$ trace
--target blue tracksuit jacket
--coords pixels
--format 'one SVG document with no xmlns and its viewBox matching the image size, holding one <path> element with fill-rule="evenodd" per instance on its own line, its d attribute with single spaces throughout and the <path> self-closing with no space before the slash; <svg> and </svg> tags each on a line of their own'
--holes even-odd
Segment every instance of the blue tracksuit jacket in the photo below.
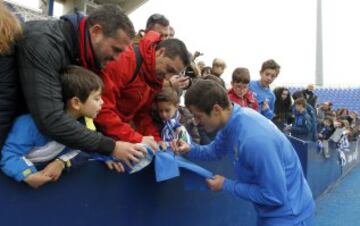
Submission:
<svg viewBox="0 0 360 226">
<path fill-rule="evenodd" d="M 274 116 L 275 101 L 276 99 L 275 95 L 271 89 L 269 87 L 265 87 L 261 86 L 259 79 L 258 81 L 251 81 L 249 85 L 250 90 L 253 92 L 259 104 L 259 112 L 267 118 L 271 120 Z M 269 108 L 267 110 L 263 111 L 262 112 L 262 107 L 265 100 L 267 100 L 269 104 Z"/>
<path fill-rule="evenodd" d="M 233 163 L 234 170 L 237 176 L 237 180 L 225 179 L 223 190 L 253 203 L 258 214 L 258 225 L 265 226 L 275 225 L 279 226 L 283 225 L 285 226 L 294 225 L 303 221 L 308 218 L 313 214 L 315 206 L 310 189 L 303 173 L 300 161 L 291 143 L 282 132 L 278 130 L 274 124 L 253 110 L 246 108 L 241 108 L 235 104 L 231 116 L 224 128 L 220 130 L 214 141 L 208 145 L 193 145 L 187 156 L 192 159 L 209 161 L 218 160 L 228 153 Z"/>
<path fill-rule="evenodd" d="M 291 129 L 291 135 L 306 140 L 312 140 L 313 134 L 313 130 L 314 126 L 312 124 L 311 117 L 307 112 L 306 110 L 302 113 L 295 111 L 295 119 Z"/>
<path fill-rule="evenodd" d="M 81 151 L 77 151 L 71 150 L 63 145 L 49 139 L 40 133 L 29 113 L 18 117 L 15 121 L 13 126 L 9 134 L 1 151 L 2 153 L 0 164 L 1 169 L 7 176 L 12 177 L 17 181 L 21 181 L 31 174 L 37 172 L 35 165 L 29 160 L 35 156 L 30 157 L 32 152 L 36 150 L 41 151 L 47 151 L 44 157 L 36 157 L 37 163 L 46 162 L 50 160 L 43 161 L 40 159 L 54 159 L 62 155 L 61 157 L 66 163 L 68 167 L 74 167 L 82 165 L 87 159 L 87 155 L 77 153 Z M 69 154 L 71 155 L 66 156 L 62 154 Z"/>
</svg>

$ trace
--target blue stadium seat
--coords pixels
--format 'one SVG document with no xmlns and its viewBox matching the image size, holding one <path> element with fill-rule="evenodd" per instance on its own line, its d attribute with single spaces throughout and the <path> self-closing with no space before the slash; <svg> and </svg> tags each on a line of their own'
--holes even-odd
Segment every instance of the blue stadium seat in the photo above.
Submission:
<svg viewBox="0 0 360 226">
<path fill-rule="evenodd" d="M 317 105 L 326 101 L 330 101 L 333 103 L 333 107 L 334 109 L 341 108 L 347 108 L 352 111 L 356 111 L 359 115 L 360 113 L 360 88 L 340 88 L 326 87 L 316 88 L 315 93 L 318 96 Z M 302 89 L 304 88 L 298 87 L 288 87 L 290 92 L 292 94 L 297 91 Z"/>
</svg>

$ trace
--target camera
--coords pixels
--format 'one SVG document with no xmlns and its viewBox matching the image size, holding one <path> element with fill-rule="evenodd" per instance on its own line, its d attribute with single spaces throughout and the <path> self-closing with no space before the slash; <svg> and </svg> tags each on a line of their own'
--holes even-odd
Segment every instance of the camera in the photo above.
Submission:
<svg viewBox="0 0 360 226">
<path fill-rule="evenodd" d="M 187 66 L 185 70 L 184 75 L 191 78 L 195 78 L 196 76 L 195 72 L 192 66 L 193 65 L 188 65 L 190 66 Z"/>
</svg>

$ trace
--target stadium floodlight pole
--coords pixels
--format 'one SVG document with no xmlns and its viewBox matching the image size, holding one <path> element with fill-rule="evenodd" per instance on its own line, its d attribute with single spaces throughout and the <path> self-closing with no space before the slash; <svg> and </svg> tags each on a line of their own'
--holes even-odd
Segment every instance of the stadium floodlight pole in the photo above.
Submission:
<svg viewBox="0 0 360 226">
<path fill-rule="evenodd" d="M 321 0 L 317 0 L 317 17 L 316 36 L 316 65 L 315 80 L 315 84 L 318 86 L 323 86 L 323 48 L 322 29 L 322 5 Z"/>
<path fill-rule="evenodd" d="M 53 16 L 54 8 L 54 0 L 48 0 L 47 5 L 48 3 L 48 16 Z"/>
</svg>

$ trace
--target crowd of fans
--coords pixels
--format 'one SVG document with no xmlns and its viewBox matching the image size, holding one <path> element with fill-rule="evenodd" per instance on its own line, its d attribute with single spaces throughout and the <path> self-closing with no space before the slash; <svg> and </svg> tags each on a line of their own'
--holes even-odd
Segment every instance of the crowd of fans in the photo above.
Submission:
<svg viewBox="0 0 360 226">
<path fill-rule="evenodd" d="M 110 168 L 123 172 L 125 163 L 130 167 L 132 163 L 139 161 L 146 151 L 136 143 L 144 143 L 156 151 L 159 145 L 163 148 L 169 147 L 173 139 L 178 139 L 179 135 L 188 141 L 200 144 L 210 144 L 216 136 L 217 131 L 209 132 L 200 127 L 188 109 L 180 105 L 180 98 L 186 90 L 199 80 L 212 80 L 224 87 L 225 83 L 222 76 L 226 68 L 225 61 L 216 57 L 209 67 L 202 61 L 195 61 L 202 54 L 198 51 L 191 55 L 183 42 L 175 38 L 175 31 L 166 17 L 160 14 L 153 14 L 147 19 L 146 27 L 135 34 L 132 23 L 123 12 L 116 7 L 105 5 L 86 17 L 79 13 L 63 16 L 60 20 L 28 22 L 24 25 L 1 3 L 2 36 L 0 43 L 1 63 L 0 116 L 2 154 L 1 165 L 4 172 L 19 181 L 24 181 L 34 187 L 38 187 L 44 183 L 57 180 L 64 168 L 73 166 L 92 156 L 85 153 L 95 153 L 108 156 L 106 163 Z M 251 108 L 274 122 L 277 127 L 285 133 L 306 140 L 327 141 L 335 134 L 340 134 L 349 141 L 355 140 L 360 134 L 360 121 L 356 112 L 350 112 L 346 109 L 333 110 L 331 102 L 318 104 L 313 85 L 309 85 L 306 89 L 291 94 L 286 87 L 278 87 L 273 90 L 269 87 L 280 73 L 280 65 L 270 58 L 260 66 L 260 80 L 251 79 L 249 70 L 244 67 L 235 68 L 232 74 L 231 87 L 228 91 L 228 96 L 231 101 L 243 107 Z M 39 173 L 33 164 L 46 163 L 46 167 Z M 101 80 L 95 78 L 95 74 L 100 75 Z M 87 80 L 83 76 L 94 77 Z M 113 162 L 117 158 L 122 162 Z M 82 67 L 71 66 L 73 63 Z"/>
<path fill-rule="evenodd" d="M 360 120 L 357 114 L 346 109 L 332 109 L 332 102 L 318 103 L 313 84 L 292 94 L 287 87 L 270 87 L 280 73 L 281 66 L 273 59 L 266 60 L 259 68 L 259 79 L 254 79 L 249 70 L 241 65 L 232 71 L 231 87 L 227 87 L 222 77 L 227 66 L 224 60 L 216 57 L 210 66 L 197 60 L 201 52 L 189 53 L 184 42 L 175 37 L 175 30 L 164 15 L 154 14 L 149 17 L 145 28 L 136 33 L 131 20 L 115 5 L 103 5 L 87 16 L 77 13 L 63 16 L 58 20 L 46 20 L 23 23 L 0 1 L 1 36 L 0 41 L 0 137 L 1 156 L 0 165 L 3 172 L 17 181 L 22 181 L 35 188 L 59 179 L 63 171 L 77 168 L 91 159 L 104 161 L 109 169 L 123 172 L 142 160 L 148 152 L 143 145 L 154 151 L 171 149 L 189 152 L 191 143 L 194 150 L 187 156 L 206 160 L 218 158 L 225 153 L 221 145 L 229 146 L 231 142 L 236 142 L 229 149 L 235 148 L 234 164 L 243 169 L 240 174 L 249 169 L 258 170 L 257 182 L 267 189 L 273 189 L 269 200 L 262 200 L 264 195 L 255 188 L 252 194 L 240 189 L 233 194 L 254 202 L 261 201 L 260 209 L 277 204 L 277 198 L 293 189 L 302 201 L 306 196 L 302 214 L 310 214 L 313 210 L 310 190 L 305 181 L 302 187 L 291 185 L 285 190 L 276 186 L 275 180 L 284 181 L 284 177 L 272 178 L 283 166 L 276 160 L 282 158 L 276 145 L 285 145 L 282 149 L 289 161 L 296 163 L 287 176 L 300 181 L 304 179 L 299 161 L 292 146 L 280 132 L 308 141 L 317 142 L 325 157 L 329 157 L 327 145 L 330 140 L 336 143 L 340 151 L 347 151 L 351 142 L 360 136 Z M 209 189 L 220 191 L 219 184 L 233 193 L 238 184 L 218 175 L 208 182 Z M 254 146 L 263 144 L 269 147 L 268 158 L 261 166 L 257 163 L 265 158 L 261 152 L 257 157 Z M 246 164 L 255 164 L 247 168 L 237 154 L 248 157 Z M 228 121 L 246 128 L 223 127 Z M 238 148 L 242 150 L 247 144 L 240 134 L 249 140 L 249 147 L 237 153 Z M 186 107 L 180 105 L 180 99 L 185 95 Z M 287 199 L 281 208 L 294 205 Z M 230 139 L 225 133 L 235 138 L 224 145 L 223 140 Z M 239 115 L 248 121 L 244 122 L 232 115 Z M 269 131 L 268 138 L 263 137 L 263 131 Z M 251 131 L 253 126 L 257 128 L 256 132 Z"/>
<path fill-rule="evenodd" d="M 352 112 L 345 108 L 336 109 L 332 109 L 332 103 L 328 101 L 320 104 L 316 103 L 317 97 L 314 93 L 314 85 L 309 85 L 306 89 L 294 92 L 291 98 L 288 88 L 282 87 L 276 88 L 274 91 L 277 97 L 276 102 L 274 122 L 279 128 L 289 132 L 294 136 L 296 136 L 305 140 L 322 141 L 329 140 L 335 134 L 333 141 L 337 142 L 340 140 L 335 138 L 340 134 L 347 140 L 351 142 L 359 138 L 360 132 L 360 125 L 358 115 L 356 112 Z M 299 105 L 305 106 L 305 109 L 297 107 Z M 295 108 L 291 105 L 294 99 L 294 104 Z M 291 127 L 287 125 L 292 125 Z"/>
<path fill-rule="evenodd" d="M 331 102 L 317 103 L 317 97 L 314 92 L 315 86 L 309 84 L 307 88 L 294 92 L 292 95 L 287 87 L 277 87 L 273 90 L 270 89 L 270 85 L 279 73 L 280 67 L 275 61 L 270 60 L 263 63 L 260 73 L 260 80 L 256 81 L 250 81 L 250 71 L 246 68 L 237 68 L 233 71 L 231 85 L 228 94 L 231 101 L 244 107 L 248 107 L 258 111 L 266 117 L 272 120 L 277 127 L 286 133 L 304 140 L 310 140 L 314 141 L 321 140 L 328 140 L 336 129 L 341 129 L 346 137 L 350 141 L 356 140 L 360 134 L 360 126 L 357 112 L 351 112 L 345 108 L 333 110 Z M 203 62 L 199 60 L 198 67 L 206 71 L 209 67 L 211 72 L 211 67 L 205 66 Z"/>
</svg>

